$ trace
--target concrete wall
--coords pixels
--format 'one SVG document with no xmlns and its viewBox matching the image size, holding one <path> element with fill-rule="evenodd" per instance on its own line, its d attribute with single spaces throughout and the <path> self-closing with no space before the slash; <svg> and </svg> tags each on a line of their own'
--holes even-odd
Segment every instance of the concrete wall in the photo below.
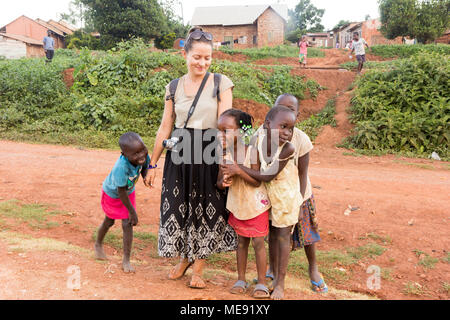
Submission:
<svg viewBox="0 0 450 320">
<path fill-rule="evenodd" d="M 257 20 L 258 44 L 258 48 L 269 46 L 271 47 L 281 45 L 284 43 L 285 31 L 285 22 L 272 8 L 268 8 Z"/>
<path fill-rule="evenodd" d="M 0 56 L 4 56 L 8 59 L 17 59 L 28 56 L 27 55 L 27 48 L 26 44 L 20 41 L 15 40 L 0 36 Z"/>
</svg>

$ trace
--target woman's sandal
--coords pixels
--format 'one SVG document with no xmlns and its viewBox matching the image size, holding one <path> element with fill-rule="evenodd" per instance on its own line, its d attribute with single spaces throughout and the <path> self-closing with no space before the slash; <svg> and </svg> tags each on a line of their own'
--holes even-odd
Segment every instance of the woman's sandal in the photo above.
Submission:
<svg viewBox="0 0 450 320">
<path fill-rule="evenodd" d="M 328 288 L 322 277 L 321 279 L 318 283 L 312 280 L 311 279 L 312 289 L 315 293 L 321 293 L 319 294 L 328 293 Z M 324 285 L 323 286 L 323 287 L 320 286 Z"/>
<path fill-rule="evenodd" d="M 273 273 L 271 273 L 267 272 L 265 276 L 267 278 L 265 279 L 270 279 L 272 281 L 274 280 L 274 276 Z M 258 283 L 258 279 L 256 278 L 254 278 L 253 281 L 254 284 L 257 284 Z"/>
<path fill-rule="evenodd" d="M 188 264 L 181 275 L 181 276 L 174 278 L 171 277 L 169 273 L 168 279 L 169 277 L 169 280 L 178 280 L 182 278 L 185 274 L 186 272 L 189 268 L 189 267 L 193 265 L 193 263 L 188 263 Z M 177 267 L 176 265 L 175 268 Z"/>
<path fill-rule="evenodd" d="M 256 299 L 266 299 L 270 298 L 270 294 L 269 290 L 265 285 L 261 284 L 257 284 L 254 289 L 252 295 L 253 298 Z M 258 292 L 263 292 L 266 294 L 264 295 L 255 295 L 256 292 L 260 291 Z"/>
<path fill-rule="evenodd" d="M 250 285 L 246 282 L 241 280 L 238 280 L 233 286 L 230 290 L 230 293 L 233 294 L 245 294 L 249 286 Z"/>
</svg>

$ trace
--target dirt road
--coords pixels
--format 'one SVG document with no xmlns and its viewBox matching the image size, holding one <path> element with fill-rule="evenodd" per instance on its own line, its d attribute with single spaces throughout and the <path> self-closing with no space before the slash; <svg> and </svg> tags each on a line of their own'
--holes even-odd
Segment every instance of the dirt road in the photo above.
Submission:
<svg viewBox="0 0 450 320">
<path fill-rule="evenodd" d="M 449 299 L 449 272 L 450 170 L 449 163 L 389 156 L 379 157 L 356 156 L 334 146 L 351 130 L 346 111 L 351 96 L 347 90 L 354 78 L 354 73 L 334 70 L 301 70 L 296 66 L 292 72 L 314 79 L 329 89 L 322 92 L 317 100 L 302 101 L 304 117 L 323 108 L 328 99 L 337 96 L 337 128 L 326 127 L 316 140 L 315 147 L 311 155 L 310 175 L 318 208 L 321 241 L 319 245 L 322 272 L 326 274 L 330 292 L 327 296 L 318 296 L 310 291 L 307 277 L 289 271 L 286 299 Z M 146 241 L 146 246 L 139 247 L 139 239 L 135 242 L 133 261 L 138 273 L 126 276 L 120 269 L 122 251 L 112 246 L 106 246 L 105 250 L 112 260 L 98 263 L 93 256 L 93 236 L 103 217 L 100 205 L 101 184 L 119 155 L 118 151 L 87 150 L 71 147 L 26 144 L 0 141 L 0 210 L 0 251 L 0 299 L 250 299 L 249 295 L 238 297 L 229 294 L 228 290 L 236 279 L 234 260 L 225 267 L 219 267 L 211 260 L 206 273 L 208 288 L 201 292 L 186 287 L 191 270 L 181 281 L 167 281 L 166 276 L 170 268 L 177 261 L 158 258 L 156 252 L 156 238 L 159 220 L 160 190 L 148 190 L 140 181 L 137 187 L 137 200 L 140 223 L 135 232 Z M 20 204 L 47 204 L 53 210 L 63 211 L 37 227 L 29 223 L 29 215 L 20 218 L 6 214 L 10 199 L 17 199 Z M 366 272 L 370 266 L 379 267 L 380 289 L 375 290 L 367 285 L 370 275 Z M 380 250 L 346 265 L 342 259 L 361 255 L 362 250 L 368 248 Z M 341 63 L 344 53 L 328 51 L 331 59 L 321 60 L 321 64 Z M 74 276 L 80 276 L 79 289 L 71 284 Z M 249 265 L 250 279 L 255 273 L 254 263 Z M 358 209 L 347 215 L 343 212 L 350 206 Z M 121 235 L 120 226 L 115 225 L 115 234 Z M 242 101 L 236 101 L 251 109 L 252 105 Z M 157 182 L 162 181 L 160 168 Z"/>
</svg>

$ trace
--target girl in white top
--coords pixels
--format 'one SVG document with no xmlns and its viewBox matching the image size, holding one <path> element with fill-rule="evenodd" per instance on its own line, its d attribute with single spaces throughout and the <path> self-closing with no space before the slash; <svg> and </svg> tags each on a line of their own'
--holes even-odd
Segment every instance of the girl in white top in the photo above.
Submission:
<svg viewBox="0 0 450 320">
<path fill-rule="evenodd" d="M 226 176 L 220 169 L 218 179 L 218 187 L 222 189 L 228 187 L 227 208 L 230 213 L 228 222 L 235 230 L 238 235 L 237 262 L 238 280 L 232 288 L 230 292 L 234 294 L 244 294 L 249 286 L 246 280 L 246 272 L 248 248 L 251 238 L 255 253 L 258 276 L 258 282 L 251 296 L 258 299 L 269 298 L 270 294 L 265 282 L 265 274 L 267 265 L 266 252 L 263 238 L 269 233 L 269 210 L 271 206 L 265 187 L 261 182 L 251 177 L 240 168 L 238 164 L 259 171 L 260 165 L 256 148 L 247 145 L 244 140 L 252 133 L 252 116 L 242 111 L 234 109 L 223 112 L 218 121 L 219 139 L 226 154 L 225 159 L 229 164 Z"/>
</svg>

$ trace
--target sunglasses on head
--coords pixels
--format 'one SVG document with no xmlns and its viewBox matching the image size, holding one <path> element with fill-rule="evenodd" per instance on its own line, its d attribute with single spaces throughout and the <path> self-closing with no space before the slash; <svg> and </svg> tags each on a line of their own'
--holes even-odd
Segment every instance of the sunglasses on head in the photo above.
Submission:
<svg viewBox="0 0 450 320">
<path fill-rule="evenodd" d="M 211 41 L 213 40 L 213 36 L 212 34 L 208 32 L 204 32 L 200 30 L 196 30 L 189 35 L 189 39 L 198 40 L 200 40 L 203 36 L 206 40 Z"/>
</svg>

